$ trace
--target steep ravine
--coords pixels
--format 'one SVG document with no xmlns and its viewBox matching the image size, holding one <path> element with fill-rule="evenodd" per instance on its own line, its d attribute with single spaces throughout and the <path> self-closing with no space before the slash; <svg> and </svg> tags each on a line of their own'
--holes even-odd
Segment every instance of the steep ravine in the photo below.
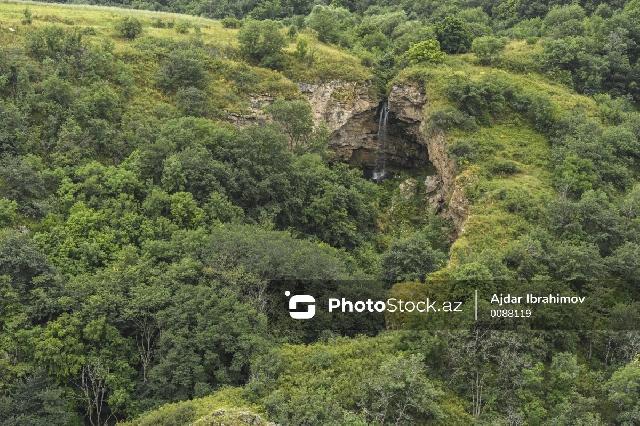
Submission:
<svg viewBox="0 0 640 426">
<path fill-rule="evenodd" d="M 445 133 L 438 130 L 429 130 L 424 111 L 428 103 L 428 95 L 417 85 L 404 84 L 393 86 L 387 100 L 390 115 L 388 137 L 384 147 L 388 162 L 400 168 L 433 167 L 435 173 L 426 179 L 425 186 L 429 196 L 429 203 L 454 223 L 456 236 L 463 232 L 468 206 L 463 187 L 458 181 L 455 163 L 448 155 Z M 316 122 L 326 122 L 332 132 L 330 146 L 342 160 L 363 166 L 373 163 L 380 145 L 377 141 L 379 109 L 382 101 L 371 94 L 364 84 L 332 82 L 320 85 L 301 85 L 301 89 L 310 101 Z"/>
</svg>

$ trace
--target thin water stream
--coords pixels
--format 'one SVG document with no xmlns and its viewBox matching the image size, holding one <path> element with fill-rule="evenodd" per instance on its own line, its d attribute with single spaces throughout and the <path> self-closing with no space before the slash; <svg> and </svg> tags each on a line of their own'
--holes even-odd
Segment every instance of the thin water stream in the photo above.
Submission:
<svg viewBox="0 0 640 426">
<path fill-rule="evenodd" d="M 385 101 L 381 104 L 378 121 L 378 134 L 377 132 L 378 146 L 374 170 L 373 169 L 372 179 L 377 182 L 381 181 L 385 178 L 387 173 L 386 168 L 386 146 L 388 130 L 387 131 L 388 124 L 389 110 L 387 102 Z"/>
</svg>

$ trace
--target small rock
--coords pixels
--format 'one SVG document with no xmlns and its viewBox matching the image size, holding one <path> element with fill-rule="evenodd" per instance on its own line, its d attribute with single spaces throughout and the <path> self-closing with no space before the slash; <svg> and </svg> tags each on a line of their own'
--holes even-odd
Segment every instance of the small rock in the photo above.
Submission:
<svg viewBox="0 0 640 426">
<path fill-rule="evenodd" d="M 425 186 L 425 190 L 427 194 L 431 194 L 436 192 L 440 187 L 442 183 L 440 177 L 436 175 L 432 175 L 427 177 L 424 182 Z"/>
<path fill-rule="evenodd" d="M 403 198 L 408 199 L 412 197 L 415 193 L 417 185 L 417 181 L 414 178 L 410 178 L 399 184 L 399 187 L 400 193 Z"/>
</svg>

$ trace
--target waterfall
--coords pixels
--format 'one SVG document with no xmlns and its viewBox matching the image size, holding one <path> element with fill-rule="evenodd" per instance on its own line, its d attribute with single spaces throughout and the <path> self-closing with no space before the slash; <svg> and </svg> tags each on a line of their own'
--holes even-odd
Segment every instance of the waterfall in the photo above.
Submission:
<svg viewBox="0 0 640 426">
<path fill-rule="evenodd" d="M 378 146 L 376 157 L 375 166 L 372 177 L 374 181 L 380 181 L 384 179 L 386 174 L 386 154 L 385 152 L 386 148 L 387 130 L 389 111 L 388 105 L 386 101 L 381 104 L 378 121 L 378 134 L 377 132 Z"/>
</svg>

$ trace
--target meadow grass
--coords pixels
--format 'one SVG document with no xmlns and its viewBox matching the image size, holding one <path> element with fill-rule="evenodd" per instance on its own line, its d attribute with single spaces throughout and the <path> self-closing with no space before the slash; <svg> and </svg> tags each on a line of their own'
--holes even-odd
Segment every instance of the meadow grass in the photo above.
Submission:
<svg viewBox="0 0 640 426">
<path fill-rule="evenodd" d="M 433 274 L 433 277 L 445 278 L 450 270 L 461 263 L 471 262 L 485 251 L 504 252 L 513 241 L 530 232 L 541 219 L 543 208 L 555 194 L 552 181 L 551 148 L 548 138 L 533 128 L 533 124 L 515 112 L 506 111 L 497 118 L 493 118 L 487 123 L 483 123 L 474 131 L 452 129 L 446 132 L 446 144 L 450 147 L 463 139 L 479 153 L 475 159 L 458 164 L 457 185 L 462 187 L 469 203 L 467 215 L 462 231 L 451 247 L 449 264 L 446 268 Z M 452 79 L 461 78 L 465 81 L 478 81 L 484 78 L 498 80 L 520 90 L 547 98 L 550 102 L 556 117 L 565 111 L 581 110 L 591 117 L 599 116 L 597 104 L 592 98 L 578 94 L 561 84 L 552 83 L 543 75 L 533 72 L 520 73 L 513 70 L 498 69 L 478 65 L 471 54 L 448 58 L 443 65 L 412 67 L 402 71 L 392 84 L 407 83 L 423 85 L 428 100 L 424 112 L 425 120 L 434 111 L 447 107 L 455 106 L 445 93 Z M 522 42 L 513 42 L 508 46 L 506 55 L 521 55 L 539 48 Z M 514 171 L 508 173 L 499 173 L 505 164 Z"/>
<path fill-rule="evenodd" d="M 26 26 L 21 23 L 26 7 L 30 10 L 33 16 L 31 27 L 39 27 L 47 25 L 60 25 L 66 27 L 92 28 L 95 34 L 87 39 L 103 40 L 107 38 L 113 41 L 117 54 L 132 55 L 136 54 L 131 42 L 120 37 L 116 30 L 116 25 L 124 16 L 133 16 L 141 21 L 144 28 L 141 38 L 168 38 L 175 42 L 186 42 L 196 37 L 208 46 L 214 47 L 221 51 L 231 52 L 238 57 L 238 29 L 225 28 L 220 21 L 202 17 L 173 13 L 89 5 L 65 4 L 54 4 L 24 1 L 12 1 L 0 0 L 0 40 L 4 46 L 19 45 L 27 30 Z M 309 59 L 299 60 L 293 56 L 298 38 L 289 38 L 285 51 L 289 59 L 281 74 L 290 80 L 308 82 L 319 82 L 332 80 L 365 81 L 371 79 L 371 72 L 353 55 L 341 49 L 319 42 L 313 33 L 307 32 L 298 36 L 307 40 L 310 54 Z M 173 26 L 182 21 L 187 22 L 190 27 L 187 33 L 179 33 Z M 159 28 L 153 25 L 157 22 L 169 23 L 172 27 Z M 287 28 L 282 28 L 283 35 Z"/>
</svg>

